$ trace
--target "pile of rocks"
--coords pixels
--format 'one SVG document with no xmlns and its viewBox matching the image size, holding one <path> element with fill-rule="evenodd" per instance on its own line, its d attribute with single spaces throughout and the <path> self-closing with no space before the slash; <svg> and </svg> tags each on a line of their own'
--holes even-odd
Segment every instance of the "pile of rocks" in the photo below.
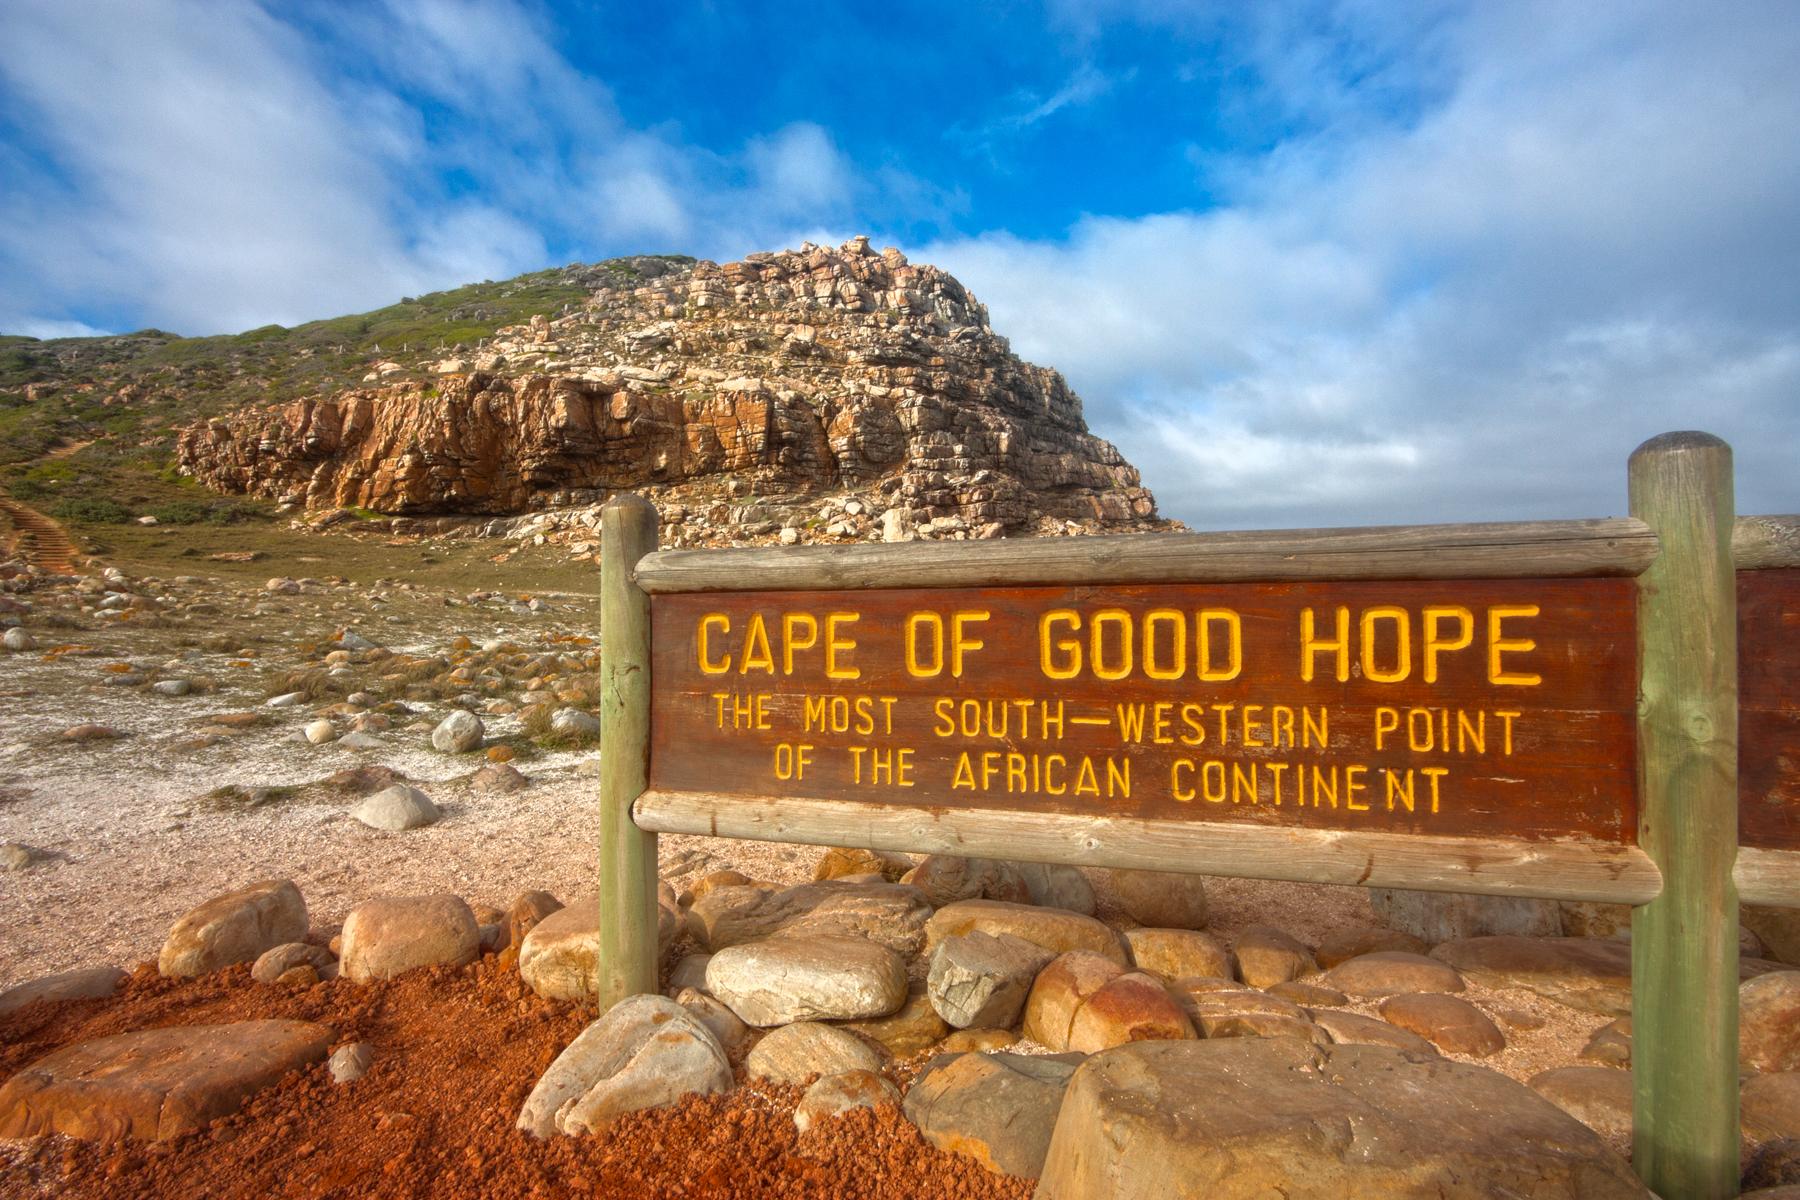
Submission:
<svg viewBox="0 0 1800 1200">
<path fill-rule="evenodd" d="M 949 274 L 856 239 L 835 250 L 811 245 L 725 264 L 695 262 L 626 288 L 601 285 L 579 311 L 502 330 L 476 353 L 431 364 L 406 381 L 400 364 L 373 373 L 375 386 L 198 423 L 180 434 L 182 468 L 215 490 L 256 494 L 311 510 L 370 509 L 397 517 L 548 512 L 485 530 L 591 552 L 598 539 L 596 504 L 617 489 L 639 490 L 658 504 L 670 546 L 958 538 L 1162 528 L 1151 496 L 1115 448 L 1087 432 L 1078 398 L 1058 373 L 1022 362 L 990 327 L 986 310 Z M 397 528 L 419 533 L 438 526 L 412 521 Z"/>
</svg>

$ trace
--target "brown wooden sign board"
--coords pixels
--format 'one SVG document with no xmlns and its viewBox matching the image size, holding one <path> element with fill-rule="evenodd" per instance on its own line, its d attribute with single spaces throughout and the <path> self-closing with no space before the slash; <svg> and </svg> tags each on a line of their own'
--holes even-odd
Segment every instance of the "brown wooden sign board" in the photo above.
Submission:
<svg viewBox="0 0 1800 1200">
<path fill-rule="evenodd" d="M 1800 568 L 1739 571 L 1736 578 L 1739 644 L 1739 838 L 1740 846 L 1800 852 Z"/>
<path fill-rule="evenodd" d="M 935 809 L 984 809 L 1386 833 L 1635 842 L 1636 654 L 1633 581 L 1602 578 L 675 594 L 653 597 L 652 790 L 750 796 L 803 795 Z"/>
</svg>

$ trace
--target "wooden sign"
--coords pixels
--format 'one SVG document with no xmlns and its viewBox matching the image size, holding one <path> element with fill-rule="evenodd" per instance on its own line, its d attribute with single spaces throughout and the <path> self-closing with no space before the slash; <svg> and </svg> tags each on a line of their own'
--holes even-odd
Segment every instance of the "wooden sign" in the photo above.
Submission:
<svg viewBox="0 0 1800 1200">
<path fill-rule="evenodd" d="M 1800 852 L 1800 569 L 1738 571 L 1736 580 L 1739 640 L 1738 742 L 1739 746 L 1739 845 L 1755 849 Z M 1800 874 L 1800 862 L 1787 869 Z"/>
<path fill-rule="evenodd" d="M 810 796 L 933 809 L 979 809 L 1382 833 L 1635 842 L 1636 654 L 1633 581 L 1601 578 L 670 594 L 653 598 L 652 790 L 750 796 Z"/>
</svg>

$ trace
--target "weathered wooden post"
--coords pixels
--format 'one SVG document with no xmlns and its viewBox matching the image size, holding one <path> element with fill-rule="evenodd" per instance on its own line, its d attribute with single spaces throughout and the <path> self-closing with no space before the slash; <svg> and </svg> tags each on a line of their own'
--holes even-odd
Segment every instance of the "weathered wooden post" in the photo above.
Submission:
<svg viewBox="0 0 1800 1200">
<path fill-rule="evenodd" d="M 1633 919 L 1633 992 L 1634 1162 L 1639 1175 L 1665 1200 L 1710 1200 L 1737 1195 L 1739 1175 L 1738 1030 L 1738 901 L 1732 873 L 1737 852 L 1737 633 L 1732 535 L 1735 509 L 1731 450 L 1711 434 L 1684 432 L 1661 435 L 1639 446 L 1629 461 L 1630 512 L 1655 530 L 1662 550 L 1638 582 L 1640 670 L 1639 712 L 1640 844 L 1659 867 L 1665 884 L 1659 896 L 1636 910 Z"/>
<path fill-rule="evenodd" d="M 628 494 L 609 500 L 602 512 L 601 748 L 600 781 L 600 910 L 597 994 L 601 1013 L 628 996 L 657 991 L 657 835 L 640 829 L 632 819 L 632 806 L 647 785 L 650 747 L 650 600 L 631 577 L 639 558 L 658 549 L 658 518 L 654 506 L 640 496 Z"/>
</svg>

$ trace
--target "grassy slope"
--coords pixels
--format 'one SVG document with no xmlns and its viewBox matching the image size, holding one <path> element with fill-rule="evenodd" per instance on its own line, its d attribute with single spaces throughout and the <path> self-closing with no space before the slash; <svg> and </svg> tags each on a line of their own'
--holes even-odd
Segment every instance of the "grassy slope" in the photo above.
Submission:
<svg viewBox="0 0 1800 1200">
<path fill-rule="evenodd" d="M 391 354 L 403 363 L 472 346 L 501 327 L 556 313 L 587 296 L 602 279 L 632 280 L 639 259 L 554 269 L 405 300 L 377 311 L 288 327 L 269 326 L 234 335 L 188 338 L 153 329 L 112 337 L 47 340 L 0 335 L 0 485 L 19 499 L 84 525 L 103 525 L 143 511 L 182 522 L 258 515 L 264 506 L 245 501 L 220 501 L 177 477 L 172 469 L 175 432 L 184 424 L 253 403 L 273 403 L 359 384 L 370 362 Z M 91 440 L 93 444 L 57 460 L 44 457 L 57 447 Z M 26 388 L 44 384 L 40 398 L 27 400 Z"/>
</svg>

